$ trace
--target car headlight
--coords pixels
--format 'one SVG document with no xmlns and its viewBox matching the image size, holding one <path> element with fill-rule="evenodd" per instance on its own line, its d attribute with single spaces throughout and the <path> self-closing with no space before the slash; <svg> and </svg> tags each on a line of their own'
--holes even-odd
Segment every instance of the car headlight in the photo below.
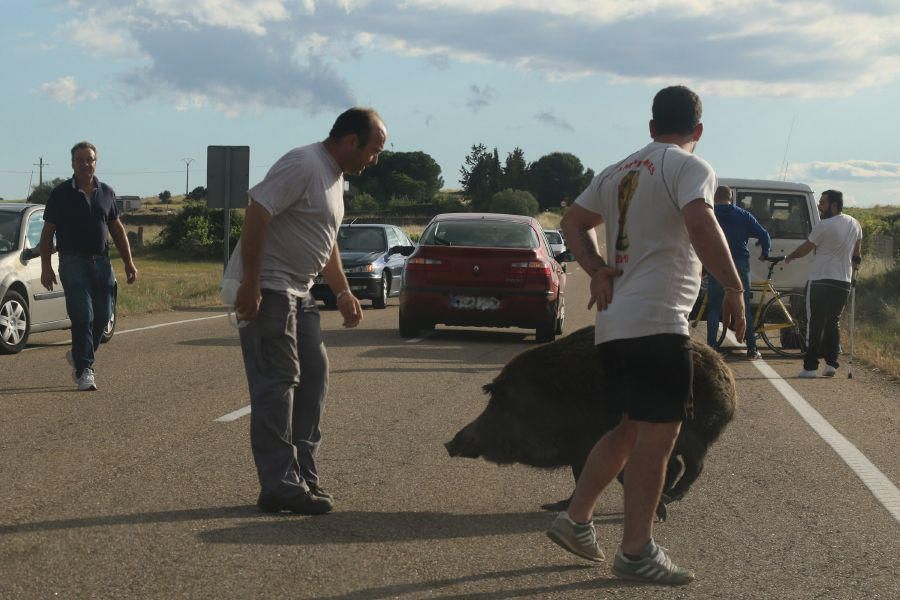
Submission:
<svg viewBox="0 0 900 600">
<path fill-rule="evenodd" d="M 352 273 L 365 273 L 374 271 L 374 265 L 370 263 L 368 264 L 359 266 L 351 267 L 345 269 L 345 273 L 349 274 Z"/>
</svg>

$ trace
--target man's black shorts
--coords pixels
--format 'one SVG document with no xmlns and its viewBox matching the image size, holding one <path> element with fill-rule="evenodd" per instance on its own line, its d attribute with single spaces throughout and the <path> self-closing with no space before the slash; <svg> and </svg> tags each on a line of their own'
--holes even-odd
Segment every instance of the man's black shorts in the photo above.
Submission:
<svg viewBox="0 0 900 600">
<path fill-rule="evenodd" d="M 660 423 L 681 421 L 690 415 L 692 408 L 693 363 L 690 337 L 674 334 L 659 334 L 650 336 L 609 341 L 597 346 L 599 360 L 605 375 L 604 395 L 608 395 L 609 407 L 620 409 L 633 420 Z"/>
</svg>

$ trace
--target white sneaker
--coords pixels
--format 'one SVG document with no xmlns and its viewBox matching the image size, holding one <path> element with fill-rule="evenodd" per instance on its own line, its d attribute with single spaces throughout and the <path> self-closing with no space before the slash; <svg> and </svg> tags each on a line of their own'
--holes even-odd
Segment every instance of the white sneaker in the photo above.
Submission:
<svg viewBox="0 0 900 600">
<path fill-rule="evenodd" d="M 88 368 L 83 371 L 81 376 L 76 381 L 78 391 L 92 391 L 97 390 L 94 373 L 92 369 Z"/>
<path fill-rule="evenodd" d="M 826 364 L 823 370 L 822 376 L 826 377 L 834 377 L 836 373 L 837 369 L 838 368 Z"/>
<path fill-rule="evenodd" d="M 817 370 L 801 370 L 797 377 L 800 378 L 818 378 L 818 374 Z"/>
</svg>

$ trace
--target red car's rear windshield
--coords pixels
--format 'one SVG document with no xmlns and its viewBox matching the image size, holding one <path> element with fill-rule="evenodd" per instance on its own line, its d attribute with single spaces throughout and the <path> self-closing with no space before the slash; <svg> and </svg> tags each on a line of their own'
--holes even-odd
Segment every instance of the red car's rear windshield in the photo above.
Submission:
<svg viewBox="0 0 900 600">
<path fill-rule="evenodd" d="M 535 248 L 540 245 L 531 227 L 523 223 L 483 220 L 485 221 L 441 221 L 433 224 L 422 234 L 419 245 L 513 248 Z"/>
</svg>

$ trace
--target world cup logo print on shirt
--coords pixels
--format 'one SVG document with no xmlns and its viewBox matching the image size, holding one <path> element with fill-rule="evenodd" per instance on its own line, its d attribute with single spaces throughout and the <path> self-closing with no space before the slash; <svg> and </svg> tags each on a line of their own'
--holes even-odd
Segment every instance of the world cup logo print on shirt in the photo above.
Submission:
<svg viewBox="0 0 900 600">
<path fill-rule="evenodd" d="M 618 187 L 618 207 L 619 211 L 618 228 L 618 232 L 615 246 L 617 251 L 624 252 L 628 250 L 630 243 L 626 232 L 627 214 L 631 201 L 636 191 L 639 180 L 639 171 L 631 170 L 621 180 Z"/>
</svg>

